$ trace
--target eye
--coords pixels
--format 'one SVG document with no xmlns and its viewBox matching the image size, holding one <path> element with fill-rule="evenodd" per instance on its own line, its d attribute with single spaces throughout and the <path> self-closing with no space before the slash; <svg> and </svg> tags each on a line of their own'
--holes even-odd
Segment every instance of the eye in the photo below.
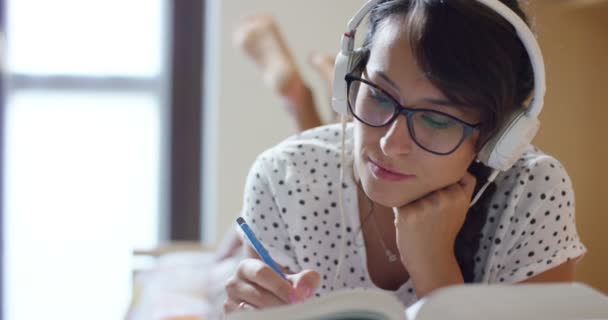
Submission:
<svg viewBox="0 0 608 320">
<path fill-rule="evenodd" d="M 435 129 L 445 129 L 453 127 L 458 123 L 449 117 L 437 113 L 429 112 L 424 112 L 421 114 L 421 118 L 423 121 L 425 126 Z"/>
<path fill-rule="evenodd" d="M 370 88 L 371 96 L 375 102 L 384 107 L 391 108 L 393 108 L 394 103 L 393 100 L 381 91 L 375 88 L 371 87 Z"/>
</svg>

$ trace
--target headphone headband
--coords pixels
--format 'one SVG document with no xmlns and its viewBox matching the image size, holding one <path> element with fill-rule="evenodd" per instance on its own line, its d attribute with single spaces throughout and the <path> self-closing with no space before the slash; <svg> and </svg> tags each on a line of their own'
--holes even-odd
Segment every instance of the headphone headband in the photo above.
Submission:
<svg viewBox="0 0 608 320">
<path fill-rule="evenodd" d="M 506 20 L 513 26 L 527 51 L 534 73 L 534 95 L 531 103 L 526 110 L 528 116 L 538 117 L 543 108 L 546 89 L 546 81 L 544 60 L 539 46 L 533 33 L 524 21 L 519 16 L 503 3 L 497 0 L 474 0 L 492 9 Z M 347 25 L 347 30 L 342 37 L 341 53 L 349 57 L 354 51 L 354 37 L 357 29 L 364 19 L 381 0 L 369 0 L 362 6 L 353 18 L 351 18 Z"/>
<path fill-rule="evenodd" d="M 498 170 L 507 171 L 520 156 L 536 134 L 539 126 L 538 116 L 543 108 L 546 89 L 545 67 L 543 57 L 538 43 L 533 33 L 521 17 L 504 4 L 498 0 L 474 0 L 491 9 L 510 23 L 516 31 L 529 56 L 534 74 L 534 93 L 531 102 L 525 109 L 521 109 L 508 117 L 509 121 L 499 127 L 496 136 L 485 144 L 479 154 L 478 159 L 488 166 Z M 341 40 L 341 50 L 336 58 L 332 104 L 335 111 L 341 114 L 348 114 L 347 90 L 345 76 L 352 71 L 357 60 L 358 52 L 354 47 L 356 30 L 365 18 L 381 0 L 369 0 L 361 7 L 353 18 L 348 22 L 347 29 Z"/>
</svg>

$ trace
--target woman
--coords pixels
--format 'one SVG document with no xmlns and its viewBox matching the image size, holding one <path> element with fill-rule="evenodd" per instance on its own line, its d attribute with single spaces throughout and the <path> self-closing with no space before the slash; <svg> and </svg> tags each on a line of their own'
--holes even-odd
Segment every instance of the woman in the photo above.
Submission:
<svg viewBox="0 0 608 320">
<path fill-rule="evenodd" d="M 334 290 L 357 287 L 390 290 L 407 306 L 438 288 L 467 282 L 511 283 L 573 280 L 575 263 L 587 251 L 579 240 L 575 227 L 573 191 L 569 177 L 558 161 L 531 146 L 511 169 L 501 173 L 476 204 L 469 209 L 469 203 L 487 177 L 487 168 L 474 161 L 480 148 L 513 109 L 523 107 L 533 88 L 533 73 L 527 53 L 515 31 L 503 18 L 480 4 L 466 0 L 391 0 L 380 3 L 370 14 L 370 27 L 364 47 L 367 53 L 355 73 L 348 76 L 349 108 L 355 118 L 345 132 L 347 161 L 341 162 L 341 128 L 335 125 L 316 128 L 289 139 L 262 154 L 253 165 L 246 184 L 242 214 L 276 261 L 289 274 L 287 282 L 270 269 L 250 250 L 251 259 L 244 260 L 226 286 L 228 296 L 224 308 L 227 313 L 242 308 L 262 308 L 295 302 Z M 515 0 L 502 0 L 506 5 L 524 19 L 524 14 Z M 341 168 L 344 172 L 343 183 L 339 183 Z M 397 110 L 406 111 L 390 117 Z"/>
</svg>

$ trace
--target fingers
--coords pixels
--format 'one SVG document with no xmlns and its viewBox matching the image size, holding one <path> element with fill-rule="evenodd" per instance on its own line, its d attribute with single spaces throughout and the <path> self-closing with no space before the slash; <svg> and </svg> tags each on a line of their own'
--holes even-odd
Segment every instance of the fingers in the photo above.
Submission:
<svg viewBox="0 0 608 320">
<path fill-rule="evenodd" d="M 247 310 L 255 310 L 256 308 L 249 304 L 245 302 L 242 302 L 238 303 L 229 298 L 225 300 L 223 307 L 224 309 L 224 313 L 228 314 L 236 311 Z"/>
<path fill-rule="evenodd" d="M 271 293 L 260 286 L 254 283 L 242 281 L 229 281 L 226 287 L 227 294 L 234 302 L 243 302 L 255 308 L 260 308 L 284 305 L 286 301 L 283 301 Z"/>
<path fill-rule="evenodd" d="M 285 303 L 289 303 L 289 296 L 293 289 L 290 283 L 284 279 L 262 261 L 254 259 L 243 261 L 237 270 L 237 277 L 244 279 L 256 285 L 272 294 Z"/>
<path fill-rule="evenodd" d="M 476 177 L 467 171 L 462 178 L 455 183 L 448 186 L 442 189 L 435 192 L 440 196 L 447 197 L 448 199 L 453 200 L 457 197 L 464 195 L 466 199 L 464 200 L 468 201 L 471 199 L 476 183 Z"/>
<path fill-rule="evenodd" d="M 311 270 L 305 270 L 297 274 L 291 275 L 288 277 L 293 284 L 297 295 L 298 301 L 304 300 L 310 298 L 314 293 L 315 289 L 319 286 L 320 282 L 320 275 L 318 272 Z"/>
<path fill-rule="evenodd" d="M 410 210 L 422 210 L 422 208 L 429 207 L 441 208 L 452 205 L 454 200 L 458 199 L 464 195 L 464 200 L 468 202 L 471 198 L 477 182 L 476 177 L 467 171 L 462 178 L 455 183 L 449 185 L 441 189 L 433 191 L 401 207 L 395 208 L 394 207 L 395 219 L 398 219 L 399 212 L 407 208 Z"/>
<path fill-rule="evenodd" d="M 235 275 L 226 283 L 225 288 L 228 297 L 224 303 L 224 311 L 227 313 L 245 309 L 257 309 L 282 305 L 300 301 L 310 298 L 314 293 L 320 282 L 320 277 L 319 273 L 311 270 L 305 270 L 297 274 L 287 276 L 290 281 L 286 281 L 263 262 L 257 259 L 245 259 L 240 264 Z"/>
<path fill-rule="evenodd" d="M 236 274 L 227 281 L 225 288 L 227 295 L 227 299 L 224 305 L 224 310 L 228 313 L 248 306 L 252 308 L 262 308 L 283 305 L 290 302 L 290 297 L 294 296 L 293 289 L 290 283 L 284 279 L 263 262 L 257 259 L 245 259 L 239 264 Z"/>
<path fill-rule="evenodd" d="M 468 172 L 466 172 L 464 176 L 459 180 L 459 184 L 463 189 L 468 200 L 471 198 L 475 188 L 477 181 L 475 176 Z"/>
<path fill-rule="evenodd" d="M 230 298 L 227 298 L 224 303 L 223 307 L 224 311 L 225 314 L 231 313 L 238 310 L 239 306 L 240 305 Z"/>
<path fill-rule="evenodd" d="M 239 309 L 244 310 L 253 310 L 256 308 L 254 307 L 249 304 L 245 302 L 240 302 L 238 306 Z"/>
</svg>

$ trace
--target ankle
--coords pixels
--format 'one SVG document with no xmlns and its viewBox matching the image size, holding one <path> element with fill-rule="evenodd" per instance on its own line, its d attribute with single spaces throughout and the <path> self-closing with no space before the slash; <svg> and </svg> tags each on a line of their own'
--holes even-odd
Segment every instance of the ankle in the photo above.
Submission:
<svg viewBox="0 0 608 320">
<path fill-rule="evenodd" d="M 314 106 L 312 93 L 311 89 L 304 83 L 304 81 L 298 76 L 292 78 L 282 92 L 279 93 L 288 106 L 291 111 L 293 111 L 308 108 Z"/>
<path fill-rule="evenodd" d="M 313 95 L 311 90 L 302 80 L 298 78 L 299 79 L 290 84 L 289 89 L 285 91 L 285 93 L 281 95 L 286 105 L 287 110 L 294 121 L 297 130 L 300 131 L 306 130 L 321 125 L 322 123 L 315 104 Z"/>
</svg>

